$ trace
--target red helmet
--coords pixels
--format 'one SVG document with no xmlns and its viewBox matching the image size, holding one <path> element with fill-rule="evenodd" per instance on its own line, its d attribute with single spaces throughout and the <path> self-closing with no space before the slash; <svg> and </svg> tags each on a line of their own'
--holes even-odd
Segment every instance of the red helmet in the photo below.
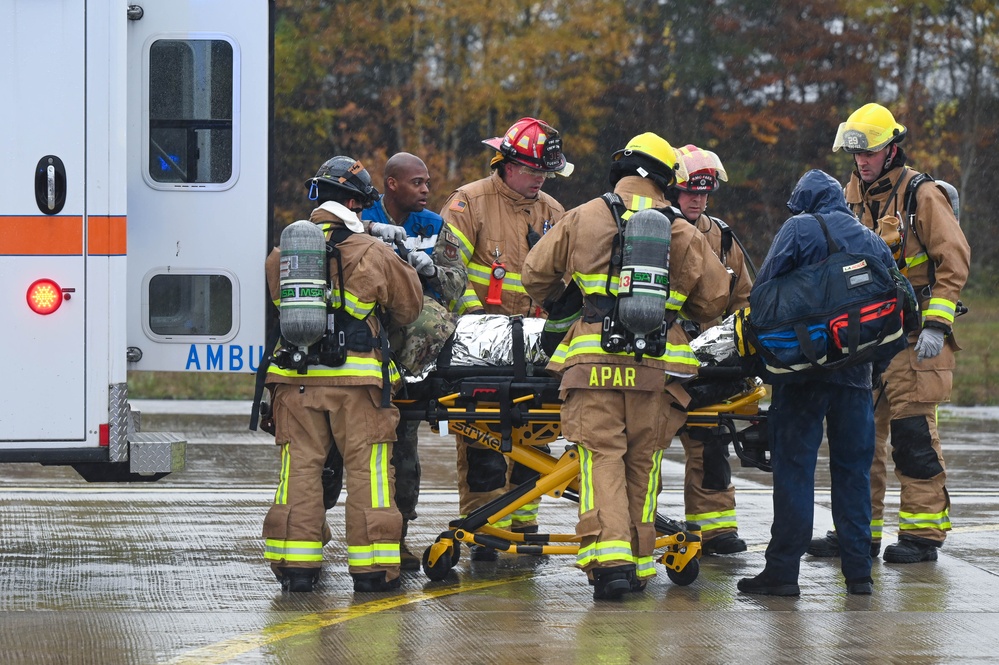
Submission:
<svg viewBox="0 0 999 665">
<path fill-rule="evenodd" d="M 699 193 L 712 192 L 718 189 L 720 185 L 719 180 L 727 181 L 727 174 L 718 156 L 712 151 L 701 149 L 691 143 L 678 150 L 688 175 L 685 179 L 678 176 L 675 187 L 681 190 Z"/>
<path fill-rule="evenodd" d="M 496 137 L 481 141 L 499 152 L 498 156 L 491 161 L 491 166 L 503 160 L 517 163 L 539 171 L 557 173 L 566 177 L 573 171 L 574 165 L 568 162 L 562 152 L 562 142 L 558 131 L 543 121 L 525 116 L 513 124 L 502 137 Z"/>
</svg>

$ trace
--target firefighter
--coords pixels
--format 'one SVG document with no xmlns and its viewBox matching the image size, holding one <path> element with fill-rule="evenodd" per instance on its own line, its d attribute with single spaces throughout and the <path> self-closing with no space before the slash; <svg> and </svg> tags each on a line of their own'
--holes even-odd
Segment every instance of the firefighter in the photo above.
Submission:
<svg viewBox="0 0 999 665">
<path fill-rule="evenodd" d="M 387 357 L 386 325 L 406 325 L 418 317 L 422 304 L 422 288 L 416 271 L 376 238 L 364 233 L 358 214 L 379 196 L 361 162 L 339 155 L 326 162 L 306 184 L 318 204 L 309 219 L 320 227 L 333 251 L 328 251 L 328 317 L 346 337 L 345 359 L 335 357 L 339 335 L 329 335 L 317 344 L 318 362 L 294 367 L 291 347 L 282 341 L 273 355 L 266 380 L 272 392 L 276 444 L 280 447 L 281 470 L 275 499 L 264 520 L 265 557 L 286 591 L 310 592 L 320 573 L 323 546 L 330 538 L 323 502 L 322 469 L 333 441 L 343 457 L 348 494 L 345 510 L 348 566 L 356 592 L 384 591 L 399 587 L 399 545 L 403 520 L 394 502 L 394 480 L 390 462 L 399 413 L 389 400 L 389 385 L 400 377 Z M 276 247 L 266 260 L 266 272 L 271 298 L 280 300 L 281 250 Z"/>
<path fill-rule="evenodd" d="M 620 262 L 613 258 L 618 236 L 616 217 L 602 197 L 571 210 L 529 253 L 521 276 L 528 295 L 539 302 L 561 291 L 563 275 L 570 275 L 584 296 L 583 315 L 571 325 L 547 368 L 561 375 L 561 426 L 566 439 L 577 445 L 581 463 L 579 520 L 575 534 L 581 538 L 577 561 L 594 587 L 594 600 L 617 598 L 630 591 L 643 589 L 655 571 L 653 553 L 656 537 L 655 520 L 662 454 L 683 422 L 689 397 L 680 381 L 697 374 L 698 363 L 689 346 L 689 337 L 676 320 L 678 315 L 707 325 L 721 314 L 729 298 L 730 277 L 711 249 L 706 236 L 689 223 L 673 223 L 671 245 L 661 254 L 664 264 L 668 260 L 668 291 L 659 305 L 669 327 L 658 353 L 641 355 L 605 348 L 604 317 L 616 311 Z M 668 209 L 667 190 L 673 183 L 680 156 L 664 138 L 650 132 L 632 138 L 625 148 L 614 153 L 610 168 L 610 182 L 622 203 L 621 219 L 648 208 Z M 666 227 L 670 218 L 658 213 Z"/>
<path fill-rule="evenodd" d="M 685 454 L 684 496 L 686 520 L 699 526 L 702 540 L 702 552 L 706 554 L 731 554 L 746 551 L 746 543 L 738 537 L 735 494 L 728 457 L 727 443 L 707 442 L 695 438 L 704 428 L 695 428 L 679 435 Z M 720 181 L 727 181 L 727 173 L 715 152 L 688 145 L 678 150 L 688 175 L 686 179 L 678 179 L 670 192 L 683 218 L 704 235 L 712 249 L 730 274 L 730 293 L 723 317 L 748 306 L 752 281 L 741 244 L 734 241 L 734 232 L 723 222 L 707 215 L 706 211 L 709 194 L 719 189 Z M 695 322 L 683 322 L 693 337 L 701 333 L 703 329 Z"/>
<path fill-rule="evenodd" d="M 369 232 L 387 242 L 393 247 L 404 246 L 407 261 L 418 271 L 424 292 L 424 307 L 417 321 L 390 334 L 391 345 L 399 363 L 411 372 L 418 372 L 425 362 L 433 360 L 455 328 L 453 316 L 446 308 L 448 302 L 457 300 L 464 291 L 467 281 L 465 268 L 459 254 L 457 238 L 437 213 L 426 209 L 431 176 L 423 160 L 408 152 L 400 152 L 389 158 L 384 167 L 384 193 L 376 204 L 361 212 L 361 220 L 369 223 Z M 421 473 L 417 446 L 420 421 L 400 421 L 392 457 L 396 486 L 396 503 L 403 517 L 402 538 L 400 552 L 402 570 L 419 570 L 422 561 L 408 549 L 405 540 L 410 520 L 416 519 Z"/>
<path fill-rule="evenodd" d="M 970 249 L 945 190 L 931 182 L 915 188 L 915 214 L 910 219 L 906 205 L 908 184 L 921 174 L 909 167 L 901 145 L 908 132 L 883 105 L 869 103 L 856 110 L 838 129 L 832 151 L 842 149 L 853 155 L 855 168 L 845 189 L 848 204 L 862 222 L 883 237 L 896 254 L 896 261 L 916 291 L 922 313 L 922 328 L 910 335 L 910 346 L 895 357 L 875 388 L 876 453 L 871 470 L 872 523 L 872 556 L 881 551 L 889 437 L 896 476 L 901 484 L 898 543 L 885 548 L 883 559 L 891 564 L 934 561 L 951 527 L 945 466 L 937 425 L 937 405 L 950 399 L 956 351 L 960 350 L 952 330 L 961 292 L 970 271 Z M 837 533 L 831 531 L 823 538 L 814 538 L 807 551 L 814 556 L 839 556 Z"/>
<path fill-rule="evenodd" d="M 468 284 L 464 294 L 451 306 L 459 314 L 492 314 L 542 316 L 542 309 L 523 290 L 520 273 L 525 256 L 538 239 L 564 214 L 564 208 L 552 197 L 540 190 L 547 179 L 571 174 L 574 166 L 563 156 L 560 133 L 542 120 L 525 117 L 513 124 L 504 135 L 482 141 L 497 152 L 490 162 L 492 175 L 455 189 L 445 203 L 441 214 L 458 237 L 462 259 L 467 268 Z M 507 460 L 502 454 L 468 442 L 459 435 L 457 441 L 460 514 L 464 516 L 504 493 L 509 483 L 525 482 L 531 473 L 519 464 L 508 470 Z M 493 525 L 523 533 L 537 533 L 537 503 L 520 507 L 510 518 Z M 496 550 L 473 545 L 472 560 L 491 561 L 497 558 Z"/>
</svg>

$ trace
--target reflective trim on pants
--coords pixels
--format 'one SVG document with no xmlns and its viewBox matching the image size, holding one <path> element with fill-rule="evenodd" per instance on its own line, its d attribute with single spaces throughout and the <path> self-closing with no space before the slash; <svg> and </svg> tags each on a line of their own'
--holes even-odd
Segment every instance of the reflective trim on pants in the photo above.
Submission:
<svg viewBox="0 0 999 665">
<path fill-rule="evenodd" d="M 370 476 L 371 504 L 373 508 L 390 508 L 391 490 L 389 479 L 390 454 L 388 443 L 372 444 L 369 464 Z"/>
<path fill-rule="evenodd" d="M 290 444 L 283 444 L 281 447 L 281 465 L 279 477 L 279 482 L 275 493 L 274 504 L 279 505 L 286 505 L 288 502 L 288 482 L 290 467 Z"/>
<path fill-rule="evenodd" d="M 321 542 L 305 541 L 288 541 L 273 539 L 266 539 L 264 558 L 268 560 L 284 560 L 290 562 L 322 562 L 323 557 L 322 552 L 323 546 Z"/>
<path fill-rule="evenodd" d="M 639 579 L 656 575 L 655 564 L 655 557 L 649 556 L 642 557 L 637 557 L 636 560 L 637 567 L 636 574 Z"/>
<path fill-rule="evenodd" d="M 581 568 L 593 563 L 619 562 L 628 563 L 637 563 L 632 553 L 631 542 L 613 540 L 611 541 L 598 541 L 580 548 L 577 557 L 577 565 Z"/>
<path fill-rule="evenodd" d="M 685 519 L 689 522 L 696 522 L 700 527 L 702 532 L 706 532 L 724 528 L 737 528 L 736 511 L 734 509 L 730 510 L 698 514 L 687 514 Z"/>
<path fill-rule="evenodd" d="M 370 545 L 362 545 L 348 546 L 347 556 L 349 567 L 369 567 L 379 565 L 396 566 L 400 564 L 400 547 L 398 543 L 375 543 Z"/>
<path fill-rule="evenodd" d="M 657 499 L 660 488 L 661 468 L 663 454 L 664 450 L 656 450 L 652 456 L 652 467 L 649 476 L 649 481 L 647 486 L 645 500 L 643 508 L 642 521 L 648 523 L 654 522 L 657 508 Z"/>
<path fill-rule="evenodd" d="M 911 513 L 900 511 L 899 516 L 899 527 L 901 531 L 920 529 L 929 529 L 950 530 L 952 526 L 949 516 L 949 510 L 947 509 L 939 513 L 932 514 L 926 513 Z"/>
</svg>

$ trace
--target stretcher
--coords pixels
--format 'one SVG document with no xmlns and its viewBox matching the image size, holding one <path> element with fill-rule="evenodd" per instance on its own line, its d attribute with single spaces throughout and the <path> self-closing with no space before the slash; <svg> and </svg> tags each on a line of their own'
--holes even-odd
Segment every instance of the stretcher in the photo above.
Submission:
<svg viewBox="0 0 999 665">
<path fill-rule="evenodd" d="M 430 580 L 443 580 L 460 559 L 460 544 L 486 546 L 501 552 L 524 555 L 576 555 L 581 541 L 575 534 L 518 533 L 492 526 L 525 505 L 537 503 L 542 495 L 579 502 L 579 454 L 575 445 L 567 441 L 562 452 L 556 455 L 537 448 L 555 443 L 561 435 L 560 420 L 559 378 L 525 360 L 514 324 L 514 362 L 509 366 L 469 367 L 437 367 L 394 401 L 404 420 L 427 421 L 435 431 L 455 433 L 502 454 L 535 472 L 534 476 L 493 501 L 452 522 L 423 553 L 422 568 Z M 740 368 L 705 368 L 704 375 L 690 383 L 692 400 L 685 428 L 699 428 L 701 437 L 716 437 L 731 443 L 743 466 L 770 470 L 767 456 L 766 415 L 758 405 L 767 392 L 758 380 L 744 377 Z M 698 576 L 701 547 L 700 532 L 687 523 L 673 520 L 656 513 L 658 559 L 671 581 L 681 586 L 691 584 Z"/>
</svg>

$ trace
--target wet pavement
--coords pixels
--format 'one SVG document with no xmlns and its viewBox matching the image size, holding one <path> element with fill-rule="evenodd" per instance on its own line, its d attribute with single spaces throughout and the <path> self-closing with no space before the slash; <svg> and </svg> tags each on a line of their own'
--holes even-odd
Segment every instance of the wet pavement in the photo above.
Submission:
<svg viewBox="0 0 999 665">
<path fill-rule="evenodd" d="M 135 402 L 146 430 L 182 431 L 189 439 L 187 470 L 151 484 L 95 485 L 82 482 L 70 468 L 0 464 L 0 663 L 409 663 L 428 662 L 501 663 L 554 661 L 570 663 L 660 663 L 670 660 L 711 663 L 989 663 L 999 661 L 999 499 L 999 411 L 983 409 L 941 409 L 941 429 L 947 458 L 954 527 L 937 562 L 898 566 L 875 561 L 873 597 L 847 596 L 836 560 L 802 559 L 800 599 L 739 595 L 735 581 L 761 570 L 771 517 L 770 475 L 754 469 L 734 469 L 741 534 L 751 546 L 746 554 L 701 558 L 699 578 L 686 588 L 672 584 L 661 570 L 643 594 L 631 594 L 622 602 L 594 602 L 584 578 L 568 556 L 502 556 L 497 563 L 469 562 L 466 549 L 456 569 L 442 582 L 431 582 L 421 573 L 404 573 L 403 589 L 391 594 L 353 594 L 346 570 L 342 505 L 328 513 L 335 540 L 327 546 L 325 574 L 314 594 L 283 594 L 262 560 L 261 523 L 273 495 L 278 459 L 270 437 L 246 432 L 247 403 Z M 425 486 L 408 541 L 419 554 L 456 514 L 454 442 L 425 430 L 420 441 Z M 677 441 L 665 455 L 660 513 L 675 518 L 682 516 L 682 449 Z M 544 498 L 541 521 L 548 531 L 572 532 L 576 504 Z M 815 534 L 831 528 L 828 472 L 822 468 L 817 482 Z M 887 502 L 886 545 L 893 541 L 898 505 L 897 485 L 892 478 Z"/>
</svg>

